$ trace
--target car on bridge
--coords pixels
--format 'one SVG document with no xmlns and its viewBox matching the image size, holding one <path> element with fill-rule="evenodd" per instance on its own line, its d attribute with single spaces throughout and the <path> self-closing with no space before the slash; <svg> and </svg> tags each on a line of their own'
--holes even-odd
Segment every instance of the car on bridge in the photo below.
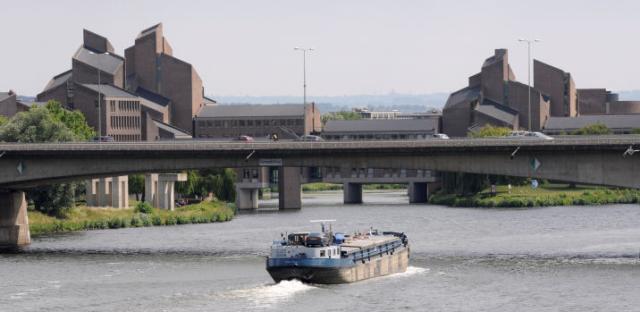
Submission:
<svg viewBox="0 0 640 312">
<path fill-rule="evenodd" d="M 512 131 L 506 138 L 514 139 L 515 138 L 536 139 L 549 140 L 553 140 L 553 137 L 547 135 L 540 132 L 524 131 Z"/>
<path fill-rule="evenodd" d="M 320 136 L 314 135 L 303 135 L 298 138 L 297 141 L 311 142 L 315 142 L 324 141 Z"/>
<path fill-rule="evenodd" d="M 450 138 L 447 134 L 441 133 L 435 133 L 431 136 L 434 138 L 439 139 L 450 139 Z"/>
<path fill-rule="evenodd" d="M 254 142 L 254 138 L 250 136 L 246 135 L 241 135 L 234 139 L 234 141 L 247 142 Z"/>
</svg>

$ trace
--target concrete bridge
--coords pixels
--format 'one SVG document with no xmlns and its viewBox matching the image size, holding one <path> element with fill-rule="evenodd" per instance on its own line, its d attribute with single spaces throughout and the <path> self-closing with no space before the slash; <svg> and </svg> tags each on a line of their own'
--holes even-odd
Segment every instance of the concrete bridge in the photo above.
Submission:
<svg viewBox="0 0 640 312">
<path fill-rule="evenodd" d="M 640 147 L 640 136 L 629 135 L 612 137 L 570 137 L 551 140 L 516 139 L 468 139 L 401 141 L 318 142 L 231 143 L 201 141 L 171 142 L 25 144 L 0 144 L 0 244 L 28 244 L 28 229 L 26 218 L 26 204 L 22 189 L 57 182 L 135 173 L 174 172 L 189 169 L 282 166 L 280 208 L 288 208 L 288 199 L 295 203 L 295 189 L 299 190 L 299 174 L 295 174 L 295 169 L 301 167 L 338 167 L 346 175 L 354 168 L 366 168 L 449 171 L 539 178 L 590 184 L 640 188 L 640 153 L 633 154 L 625 151 Z"/>
</svg>

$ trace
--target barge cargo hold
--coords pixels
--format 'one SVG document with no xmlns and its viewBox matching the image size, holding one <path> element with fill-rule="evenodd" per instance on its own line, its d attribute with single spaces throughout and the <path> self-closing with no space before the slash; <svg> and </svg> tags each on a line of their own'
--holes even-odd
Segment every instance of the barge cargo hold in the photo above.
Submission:
<svg viewBox="0 0 640 312">
<path fill-rule="evenodd" d="M 404 233 L 369 231 L 368 233 L 348 235 L 326 231 L 323 223 L 321 233 L 305 232 L 289 234 L 281 240 L 275 241 L 271 247 L 271 255 L 267 258 L 266 269 L 275 281 L 296 279 L 308 283 L 329 284 L 348 283 L 391 274 L 405 272 L 408 266 L 410 250 L 407 237 Z"/>
</svg>

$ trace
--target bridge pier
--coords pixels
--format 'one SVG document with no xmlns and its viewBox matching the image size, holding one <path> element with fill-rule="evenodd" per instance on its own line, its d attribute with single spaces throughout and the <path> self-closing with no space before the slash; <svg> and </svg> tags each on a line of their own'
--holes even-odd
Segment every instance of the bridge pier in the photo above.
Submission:
<svg viewBox="0 0 640 312">
<path fill-rule="evenodd" d="M 278 172 L 278 180 L 279 202 L 279 209 L 301 209 L 301 179 L 300 168 L 296 167 L 279 167 Z"/>
<path fill-rule="evenodd" d="M 30 235 L 27 212 L 27 204 L 24 192 L 20 191 L 10 191 L 2 190 L 0 193 L 0 248 L 14 248 L 30 244 Z"/>
<path fill-rule="evenodd" d="M 258 209 L 258 203 L 259 197 L 258 199 L 259 189 L 257 188 L 244 188 L 236 187 L 236 208 L 242 210 L 249 210 Z"/>
<path fill-rule="evenodd" d="M 358 204 L 362 203 L 362 184 L 356 183 L 343 183 L 343 200 L 344 204 Z"/>
<path fill-rule="evenodd" d="M 408 187 L 409 203 L 427 203 L 429 194 L 428 191 L 428 183 L 424 182 L 411 182 Z"/>
<path fill-rule="evenodd" d="M 171 211 L 175 209 L 175 182 L 180 181 L 186 181 L 188 176 L 184 173 L 165 173 L 161 174 L 145 174 L 145 201 L 153 206 L 153 207 L 161 209 L 171 210 Z"/>
</svg>

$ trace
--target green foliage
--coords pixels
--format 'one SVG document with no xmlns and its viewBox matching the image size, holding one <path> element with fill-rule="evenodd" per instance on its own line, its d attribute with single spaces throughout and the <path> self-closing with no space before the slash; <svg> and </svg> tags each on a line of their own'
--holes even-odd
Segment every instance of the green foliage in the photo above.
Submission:
<svg viewBox="0 0 640 312">
<path fill-rule="evenodd" d="M 136 194 L 136 198 L 138 198 L 138 194 L 143 194 L 144 192 L 145 177 L 141 174 L 135 174 L 133 175 L 129 175 L 128 180 L 128 184 L 129 188 L 128 192 L 131 194 Z"/>
<path fill-rule="evenodd" d="M 497 137 L 501 137 L 509 135 L 512 130 L 512 129 L 505 127 L 501 127 L 493 126 L 489 124 L 488 124 L 484 126 L 479 130 L 475 132 L 469 132 L 469 136 L 475 138 Z"/>
<path fill-rule="evenodd" d="M 640 191 L 629 189 L 617 189 L 595 188 L 586 189 L 582 188 L 571 188 L 566 186 L 550 185 L 546 185 L 534 190 L 527 186 L 514 187 L 511 193 L 507 192 L 505 186 L 498 186 L 498 195 L 492 196 L 487 190 L 473 195 L 463 196 L 452 194 L 447 194 L 441 193 L 435 194 L 429 199 L 429 203 L 460 207 L 524 207 L 547 206 L 580 205 L 595 205 L 621 203 L 638 203 L 640 200 Z"/>
<path fill-rule="evenodd" d="M 149 214 L 153 213 L 153 207 L 147 202 L 138 202 L 135 207 L 134 210 L 136 212 L 145 214 Z"/>
<path fill-rule="evenodd" d="M 222 222 L 231 220 L 235 213 L 231 206 L 222 203 L 209 201 L 177 208 L 175 211 L 155 210 L 150 214 L 136 212 L 135 209 L 118 209 L 77 207 L 70 210 L 66 219 L 58 219 L 37 211 L 29 211 L 29 215 L 31 234 L 35 236 L 48 233 L 97 229 L 113 229 L 129 227 L 157 226 L 195 223 Z"/>
<path fill-rule="evenodd" d="M 632 128 L 631 134 L 640 134 L 640 128 L 634 128 L 633 130 Z M 0 126 L 2 124 L 1 120 L 0 122 Z"/>
<path fill-rule="evenodd" d="M 31 143 L 56 142 L 76 141 L 81 138 L 76 135 L 61 121 L 57 119 L 44 107 L 34 107 L 26 112 L 21 112 L 16 115 L 0 128 L 0 141 L 8 142 Z"/>
<path fill-rule="evenodd" d="M 83 115 L 79 111 L 74 112 L 66 111 L 56 101 L 51 101 L 44 107 L 33 107 L 28 111 L 19 113 L 9 120 L 0 123 L 0 141 L 9 142 L 32 143 L 61 142 L 85 140 L 93 136 L 91 128 L 87 125 Z M 64 217 L 69 209 L 74 206 L 76 184 L 57 184 L 52 186 L 40 187 L 27 192 L 28 198 L 32 200 L 36 209 L 53 216 Z"/>
<path fill-rule="evenodd" d="M 10 120 L 7 117 L 0 115 L 0 127 L 8 122 Z"/>
<path fill-rule="evenodd" d="M 84 115 L 78 110 L 71 111 L 63 108 L 61 104 L 56 101 L 52 100 L 47 103 L 45 107 L 50 113 L 54 119 L 59 121 L 66 125 L 66 127 L 74 133 L 79 139 L 84 141 L 92 139 L 96 134 L 96 133 L 87 123 Z"/>
<path fill-rule="evenodd" d="M 184 196 L 191 197 L 204 197 L 211 193 L 217 198 L 224 201 L 231 202 L 235 200 L 235 184 L 236 175 L 233 169 L 213 169 L 197 171 L 193 170 L 187 172 L 187 181 L 180 182 L 176 183 L 176 192 Z"/>
<path fill-rule="evenodd" d="M 573 135 L 601 135 L 612 134 L 612 131 L 605 125 L 601 123 L 596 123 L 584 127 L 579 129 L 572 132 Z"/>
<path fill-rule="evenodd" d="M 57 184 L 50 186 L 37 188 L 27 192 L 28 197 L 32 200 L 36 210 L 43 212 L 49 215 L 61 218 L 65 217 L 70 209 L 74 206 L 75 198 L 74 194 L 76 185 L 72 183 L 68 183 L 64 184 Z"/>
<path fill-rule="evenodd" d="M 327 121 L 332 120 L 357 120 L 362 119 L 362 115 L 360 113 L 347 111 L 341 111 L 337 112 L 332 112 L 321 115 L 321 119 L 323 126 Z"/>
</svg>

